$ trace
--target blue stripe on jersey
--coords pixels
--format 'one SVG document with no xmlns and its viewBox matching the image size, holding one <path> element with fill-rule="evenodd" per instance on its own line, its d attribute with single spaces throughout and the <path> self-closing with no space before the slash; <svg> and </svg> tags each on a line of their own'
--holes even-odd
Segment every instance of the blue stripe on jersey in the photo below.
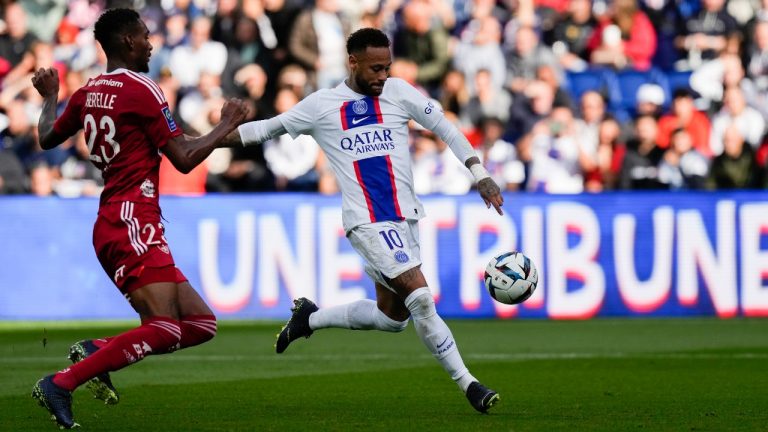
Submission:
<svg viewBox="0 0 768 432">
<path fill-rule="evenodd" d="M 371 218 L 371 222 L 404 220 L 398 202 L 395 181 L 390 159 L 388 155 L 362 159 L 354 162 L 357 177 L 366 199 Z"/>
</svg>

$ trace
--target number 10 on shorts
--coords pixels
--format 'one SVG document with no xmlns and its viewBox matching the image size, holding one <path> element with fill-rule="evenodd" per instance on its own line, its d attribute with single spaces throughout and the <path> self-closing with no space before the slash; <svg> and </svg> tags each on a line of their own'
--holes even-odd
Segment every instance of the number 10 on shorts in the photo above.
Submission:
<svg viewBox="0 0 768 432">
<path fill-rule="evenodd" d="M 395 247 L 401 249 L 404 245 L 402 240 L 398 232 L 394 229 L 392 229 L 379 231 L 378 233 L 383 241 L 383 244 L 391 250 L 395 250 Z"/>
</svg>

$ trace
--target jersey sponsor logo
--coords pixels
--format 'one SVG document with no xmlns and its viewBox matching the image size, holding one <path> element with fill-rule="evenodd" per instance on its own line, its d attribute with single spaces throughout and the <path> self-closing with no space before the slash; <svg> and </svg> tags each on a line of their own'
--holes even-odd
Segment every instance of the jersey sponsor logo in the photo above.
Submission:
<svg viewBox="0 0 768 432">
<path fill-rule="evenodd" d="M 354 136 L 344 137 L 340 140 L 340 148 L 346 151 L 357 155 L 379 151 L 388 151 L 396 149 L 392 137 L 392 131 L 389 129 L 367 131 L 356 133 Z"/>
<path fill-rule="evenodd" d="M 162 112 L 169 128 L 170 132 L 174 132 L 177 130 L 177 126 L 174 119 L 168 106 L 165 106 L 162 108 Z"/>
<path fill-rule="evenodd" d="M 399 250 L 395 252 L 394 256 L 395 260 L 399 262 L 400 263 L 406 263 L 410 260 L 409 259 L 408 255 L 404 252 L 400 250 Z"/>
<path fill-rule="evenodd" d="M 141 184 L 140 188 L 142 195 L 148 198 L 154 198 L 155 196 L 155 187 L 154 183 L 150 180 L 149 179 L 145 179 L 143 183 Z"/>
<path fill-rule="evenodd" d="M 380 107 L 378 97 L 366 97 L 361 99 L 351 101 L 347 101 L 343 103 L 340 109 L 340 114 L 342 129 L 346 130 L 363 126 L 383 123 L 383 118 Z"/>
<path fill-rule="evenodd" d="M 431 114 L 435 107 L 433 103 L 431 101 L 427 103 L 427 105 L 424 110 L 425 114 Z"/>
</svg>

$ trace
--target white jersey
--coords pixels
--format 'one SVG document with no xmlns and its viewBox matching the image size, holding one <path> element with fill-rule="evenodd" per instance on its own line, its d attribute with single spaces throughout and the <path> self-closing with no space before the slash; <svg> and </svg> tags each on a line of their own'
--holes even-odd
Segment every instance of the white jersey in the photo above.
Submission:
<svg viewBox="0 0 768 432">
<path fill-rule="evenodd" d="M 290 110 L 277 117 L 290 135 L 294 137 L 304 134 L 313 136 L 327 156 L 335 173 L 342 195 L 343 226 L 347 232 L 358 225 L 386 221 L 418 220 L 424 216 L 424 210 L 414 191 L 409 144 L 408 120 L 412 119 L 431 131 L 443 116 L 442 111 L 424 95 L 400 78 L 388 78 L 380 96 L 367 96 L 354 92 L 343 82 L 333 89 L 320 90 L 310 95 Z"/>
</svg>

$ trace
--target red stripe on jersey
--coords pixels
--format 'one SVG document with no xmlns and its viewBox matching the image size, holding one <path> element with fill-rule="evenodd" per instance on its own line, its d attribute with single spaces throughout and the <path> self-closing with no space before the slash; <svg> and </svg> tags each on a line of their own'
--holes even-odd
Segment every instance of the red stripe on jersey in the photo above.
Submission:
<svg viewBox="0 0 768 432">
<path fill-rule="evenodd" d="M 373 101 L 374 109 L 377 119 L 377 123 L 379 124 L 383 123 L 383 117 L 380 106 L 378 97 L 372 97 Z"/>
<path fill-rule="evenodd" d="M 359 166 L 358 161 L 354 161 L 353 163 L 355 171 L 356 176 L 364 195 L 369 213 L 370 218 L 371 222 L 376 222 L 376 219 L 372 203 L 370 197 L 369 193 L 363 181 Z"/>
<path fill-rule="evenodd" d="M 349 104 L 350 102 L 348 101 L 344 102 L 342 106 L 341 105 L 340 113 L 342 128 L 343 130 L 347 130 L 348 126 L 347 119 L 345 114 L 346 108 Z"/>
<path fill-rule="evenodd" d="M 396 214 L 399 218 L 404 219 L 402 215 L 397 196 L 397 191 L 395 178 L 390 157 L 391 156 L 387 155 L 385 157 L 387 163 L 387 167 L 391 184 L 393 196 L 393 202 L 396 210 Z M 377 114 L 381 115 L 378 109 L 378 102 L 376 99 Z"/>
</svg>

